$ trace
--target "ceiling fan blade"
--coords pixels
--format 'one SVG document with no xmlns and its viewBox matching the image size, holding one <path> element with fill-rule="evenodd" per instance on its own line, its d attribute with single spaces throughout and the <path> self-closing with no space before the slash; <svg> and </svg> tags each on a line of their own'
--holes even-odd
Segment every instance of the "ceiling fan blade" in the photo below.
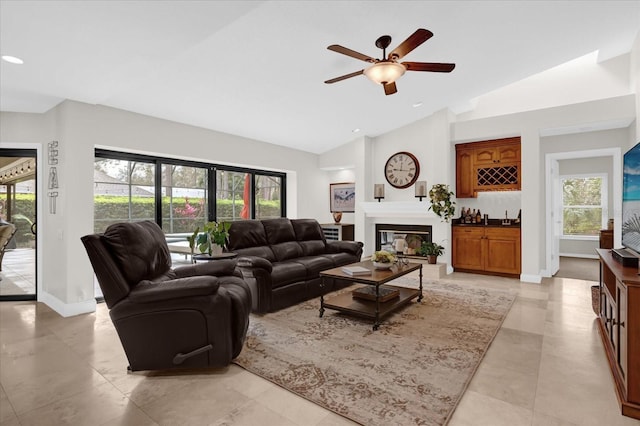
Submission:
<svg viewBox="0 0 640 426">
<path fill-rule="evenodd" d="M 339 53 L 367 62 L 373 63 L 377 60 L 368 56 L 347 48 L 339 45 L 334 44 L 327 47 L 327 49 Z"/>
<path fill-rule="evenodd" d="M 435 63 L 413 62 L 405 62 L 401 63 L 406 67 L 408 71 L 418 71 L 441 72 L 446 73 L 451 72 L 455 68 L 455 64 L 451 63 Z"/>
<path fill-rule="evenodd" d="M 393 83 L 388 83 L 383 85 L 384 87 L 385 95 L 389 95 L 393 94 L 397 92 L 397 88 L 395 82 L 391 82 Z"/>
<path fill-rule="evenodd" d="M 330 84 L 347 79 L 353 77 L 363 74 L 364 70 L 360 70 L 360 71 L 355 72 L 341 76 L 325 81 L 326 84 Z"/>
<path fill-rule="evenodd" d="M 390 53 L 388 57 L 392 59 L 399 60 L 420 45 L 433 36 L 432 32 L 428 30 L 420 28 L 410 36 L 398 46 Z"/>
</svg>

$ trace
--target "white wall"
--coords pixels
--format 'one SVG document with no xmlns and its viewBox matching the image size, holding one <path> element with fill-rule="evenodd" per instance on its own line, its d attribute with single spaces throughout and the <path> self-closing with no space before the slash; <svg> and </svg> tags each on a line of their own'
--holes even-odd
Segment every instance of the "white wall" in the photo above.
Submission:
<svg viewBox="0 0 640 426">
<path fill-rule="evenodd" d="M 487 118 L 457 122 L 453 124 L 453 140 L 457 142 L 499 138 L 521 134 L 522 141 L 522 274 L 521 278 L 526 281 L 539 281 L 546 269 L 545 250 L 546 245 L 545 230 L 546 225 L 545 214 L 545 192 L 544 155 L 541 145 L 541 134 L 546 134 L 569 128 L 577 130 L 595 123 L 631 123 L 635 117 L 635 95 L 628 95 L 602 100 Z M 579 142 L 580 149 L 592 149 L 609 146 L 606 140 L 588 138 Z M 554 149 L 561 151 L 574 149 L 568 141 L 551 144 Z"/>
<path fill-rule="evenodd" d="M 39 277 L 44 291 L 38 296 L 64 316 L 93 310 L 93 272 L 79 237 L 93 232 L 93 172 L 94 152 L 95 146 L 120 151 L 133 152 L 287 172 L 288 217 L 308 217 L 322 219 L 318 213 L 327 211 L 328 193 L 327 179 L 319 169 L 317 155 L 226 134 L 101 106 L 94 106 L 66 100 L 47 114 L 2 113 L 0 141 L 16 143 L 38 142 L 46 152 L 47 141 L 59 140 L 59 154 L 58 175 L 60 184 L 57 214 L 53 215 L 46 210 L 43 218 L 39 218 L 39 232 L 43 234 L 43 270 Z M 307 194 L 327 194 L 327 197 L 308 197 Z M 41 176 L 40 181 L 46 183 L 46 176 Z M 41 187 L 41 196 L 47 190 Z"/>
<path fill-rule="evenodd" d="M 544 153 L 554 150 L 598 148 L 614 142 L 617 147 L 623 137 L 627 149 L 635 144 L 640 133 L 640 95 L 640 35 L 630 54 L 595 65 L 585 58 L 565 67 L 560 67 L 476 99 L 474 110 L 454 116 L 447 108 L 404 127 L 374 138 L 364 135 L 333 151 L 319 156 L 240 137 L 109 108 L 67 101 L 45 114 L 0 113 L 0 144 L 41 144 L 43 151 L 50 140 L 58 140 L 60 144 L 59 178 L 61 183 L 58 214 L 38 218 L 40 234 L 44 241 L 39 248 L 43 265 L 39 273 L 40 297 L 64 315 L 90 311 L 93 303 L 92 270 L 78 238 L 93 230 L 92 175 L 94 147 L 98 147 L 287 172 L 288 217 L 314 217 L 323 222 L 329 220 L 328 183 L 353 179 L 356 183 L 356 213 L 343 219 L 356 224 L 356 239 L 365 241 L 365 255 L 373 250 L 373 223 L 388 220 L 366 212 L 366 204 L 371 202 L 373 183 L 385 183 L 383 167 L 388 157 L 398 151 L 409 151 L 417 156 L 421 165 L 420 180 L 426 180 L 429 188 L 436 183 L 448 184 L 455 190 L 454 143 L 514 136 L 520 136 L 522 141 L 522 190 L 520 194 L 522 213 L 522 280 L 538 281 L 545 268 L 545 218 Z M 409 207 L 411 214 L 398 219 L 397 223 L 421 223 L 434 225 L 434 241 L 445 241 L 445 261 L 450 262 L 450 225 L 441 222 L 428 208 L 428 201 L 418 202 L 414 197 L 413 187 L 401 191 L 387 185 L 384 203 L 393 212 Z M 549 135 L 591 132 L 596 127 L 603 129 L 624 127 L 632 123 L 613 142 L 587 137 L 573 143 L 569 135 L 549 145 Z M 495 199 L 496 204 L 515 206 L 517 201 L 512 193 Z M 327 171 L 346 166 L 347 172 Z M 42 177 L 40 193 L 46 192 Z"/>
<path fill-rule="evenodd" d="M 465 120 L 476 119 L 578 103 L 635 93 L 635 89 L 629 84 L 631 69 L 631 54 L 627 54 L 598 63 L 598 52 L 593 52 L 582 57 L 529 77 L 486 94 L 473 101 L 474 109 L 458 115 L 458 119 Z"/>
<path fill-rule="evenodd" d="M 358 139 L 354 142 L 321 155 L 319 161 L 325 168 L 337 167 L 346 163 L 345 156 L 355 156 L 355 175 L 357 202 L 354 220 L 356 239 L 364 243 L 364 256 L 370 255 L 375 248 L 375 223 L 415 224 L 427 224 L 433 227 L 433 241 L 442 242 L 445 247 L 445 253 L 441 260 L 450 263 L 450 224 L 442 222 L 435 214 L 428 210 L 430 205 L 427 197 L 421 202 L 415 198 L 415 188 L 397 189 L 388 184 L 384 176 L 384 166 L 389 157 L 398 151 L 408 151 L 416 156 L 420 164 L 420 172 L 418 180 L 426 180 L 428 188 L 437 183 L 449 184 L 455 191 L 455 171 L 453 167 L 454 150 L 451 144 L 450 126 L 453 115 L 447 110 L 442 110 L 430 116 L 388 133 L 375 137 Z M 379 203 L 373 199 L 373 186 L 377 183 L 385 184 L 385 198 Z M 367 211 L 367 204 L 376 204 L 376 209 L 383 209 L 383 213 Z"/>
</svg>

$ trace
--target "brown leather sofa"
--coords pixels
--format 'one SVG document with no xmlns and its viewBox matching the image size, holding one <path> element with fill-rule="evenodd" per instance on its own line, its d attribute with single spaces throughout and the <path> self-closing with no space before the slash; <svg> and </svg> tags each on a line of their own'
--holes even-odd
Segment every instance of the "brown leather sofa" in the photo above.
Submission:
<svg viewBox="0 0 640 426">
<path fill-rule="evenodd" d="M 171 259 L 163 231 L 152 220 L 132 223 L 120 223 L 109 226 L 103 234 L 92 234 L 81 238 L 101 287 L 109 312 L 126 354 L 132 371 L 180 368 L 227 366 L 241 351 L 248 327 L 251 304 L 251 294 L 247 285 L 236 270 L 236 260 L 223 260 L 197 264 L 172 269 Z"/>
<path fill-rule="evenodd" d="M 350 241 L 327 241 L 318 222 L 313 219 L 294 219 L 280 218 L 264 220 L 248 220 L 232 222 L 230 227 L 227 250 L 238 253 L 238 268 L 251 289 L 252 297 L 252 311 L 258 313 L 272 312 L 320 295 L 321 291 L 325 293 L 350 285 L 350 283 L 340 280 L 327 281 L 323 290 L 320 286 L 319 272 L 361 260 L 363 243 Z"/>
</svg>

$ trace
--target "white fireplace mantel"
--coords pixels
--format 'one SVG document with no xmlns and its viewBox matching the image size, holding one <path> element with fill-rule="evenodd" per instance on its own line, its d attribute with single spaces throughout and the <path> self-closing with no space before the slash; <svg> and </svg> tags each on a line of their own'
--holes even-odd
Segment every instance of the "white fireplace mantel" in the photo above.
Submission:
<svg viewBox="0 0 640 426">
<path fill-rule="evenodd" d="M 364 212 L 366 217 L 372 218 L 376 217 L 411 218 L 415 218 L 439 220 L 439 219 L 433 212 L 428 210 L 430 202 L 426 201 L 421 202 L 416 200 L 417 201 L 401 201 L 361 202 L 360 205 Z"/>
</svg>

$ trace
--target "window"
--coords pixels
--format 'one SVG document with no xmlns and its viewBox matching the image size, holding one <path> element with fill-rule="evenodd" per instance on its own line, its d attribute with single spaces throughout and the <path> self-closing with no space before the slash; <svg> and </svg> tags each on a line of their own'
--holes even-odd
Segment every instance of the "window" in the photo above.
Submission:
<svg viewBox="0 0 640 426">
<path fill-rule="evenodd" d="M 255 195 L 256 203 L 256 211 L 255 215 L 256 219 L 265 219 L 281 217 L 282 215 L 282 200 L 281 196 L 282 188 L 282 178 L 278 176 L 256 175 Z"/>
<path fill-rule="evenodd" d="M 180 239 L 208 221 L 231 221 L 256 218 L 261 219 L 283 217 L 286 211 L 286 174 L 282 173 L 182 160 L 169 159 L 137 154 L 122 153 L 97 149 L 94 169 L 94 230 L 101 233 L 112 223 L 142 220 L 152 220 L 161 225 L 166 234 L 173 234 Z"/>
<path fill-rule="evenodd" d="M 94 228 L 96 232 L 103 232 L 111 223 L 124 222 L 129 222 L 141 220 L 155 220 L 155 168 L 153 163 L 116 159 L 99 159 L 95 160 L 94 175 Z"/>
<path fill-rule="evenodd" d="M 216 216 L 218 221 L 226 222 L 231 221 L 251 218 L 251 211 L 250 207 L 251 201 L 250 195 L 251 179 L 251 175 L 248 173 L 223 170 L 217 170 L 216 175 Z"/>
<path fill-rule="evenodd" d="M 605 173 L 595 175 L 577 175 L 560 177 L 562 187 L 563 205 L 562 224 L 563 236 L 576 237 L 590 237 L 595 238 L 599 235 L 599 231 L 605 227 L 608 220 L 607 205 L 607 177 Z"/>
<path fill-rule="evenodd" d="M 208 199 L 207 182 L 208 168 L 168 164 L 161 164 L 162 174 L 161 180 L 162 184 L 162 227 L 166 234 L 185 233 L 191 233 L 198 226 L 201 230 L 208 217 L 207 213 Z"/>
</svg>

